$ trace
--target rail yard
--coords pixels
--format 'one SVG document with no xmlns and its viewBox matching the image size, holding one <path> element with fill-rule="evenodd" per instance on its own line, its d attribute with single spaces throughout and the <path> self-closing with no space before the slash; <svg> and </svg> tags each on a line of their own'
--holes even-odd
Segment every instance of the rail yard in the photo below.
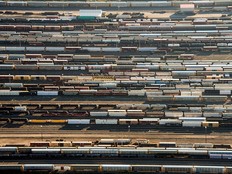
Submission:
<svg viewBox="0 0 232 174">
<path fill-rule="evenodd" d="M 213 0 L 199 1 L 181 0 L 139 1 L 135 0 L 121 1 L 71 1 L 2 0 L 0 4 L 0 173 L 115 173 L 195 173 L 206 174 L 211 173 L 232 174 L 232 144 L 232 108 L 231 104 L 232 84 L 232 0 Z"/>
</svg>

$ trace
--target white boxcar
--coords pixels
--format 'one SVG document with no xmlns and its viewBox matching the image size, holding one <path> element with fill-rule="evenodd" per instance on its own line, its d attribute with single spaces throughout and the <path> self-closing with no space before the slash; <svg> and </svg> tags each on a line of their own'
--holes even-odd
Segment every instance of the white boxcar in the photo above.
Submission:
<svg viewBox="0 0 232 174">
<path fill-rule="evenodd" d="M 18 88 L 23 87 L 23 83 L 4 83 L 4 87 L 13 87 Z"/>
<path fill-rule="evenodd" d="M 3 69 L 9 70 L 13 69 L 14 65 L 11 65 L 1 64 L 0 67 L 1 70 L 5 70 Z M 3 74 L 2 76 L 4 76 Z M 1 51 L 1 50 L 0 49 L 0 51 Z"/>
<path fill-rule="evenodd" d="M 111 3 L 111 7 L 128 7 L 128 3 L 126 2 L 111 2 L 110 5 Z"/>
<path fill-rule="evenodd" d="M 108 112 L 106 111 L 90 111 L 90 116 L 98 117 L 102 117 L 103 116 L 104 117 L 108 115 Z"/>
<path fill-rule="evenodd" d="M 26 111 L 27 110 L 27 106 L 15 106 L 14 109 L 16 111 Z"/>
<path fill-rule="evenodd" d="M 62 52 L 66 50 L 64 48 L 66 47 L 46 47 L 45 50 L 48 51 L 62 51 Z"/>
<path fill-rule="evenodd" d="M 60 153 L 60 149 L 56 149 L 52 148 L 53 149 L 31 149 L 31 152 L 34 154 L 50 154 L 48 153 L 52 154 L 57 153 L 55 154 Z"/>
<path fill-rule="evenodd" d="M 95 17 L 101 17 L 102 15 L 102 10 L 95 10 L 93 9 L 89 10 L 85 10 L 81 9 L 80 11 L 79 9 L 79 13 L 81 17 L 84 16 L 84 17 L 88 16 Z M 101 2 L 99 3 L 104 4 L 106 3 L 101 3 Z M 93 1 L 92 3 L 94 3 Z"/>
<path fill-rule="evenodd" d="M 50 1 L 49 3 L 49 7 L 67 7 L 69 4 L 66 2 L 62 2 L 52 1 L 54 2 Z"/>
<path fill-rule="evenodd" d="M 19 92 L 21 91 L 16 91 L 4 90 L 0 90 L 0 95 L 19 95 Z"/>
<path fill-rule="evenodd" d="M 108 112 L 109 116 L 116 117 L 125 117 L 127 114 L 126 110 L 108 110 Z"/>
<path fill-rule="evenodd" d="M 90 124 L 90 119 L 68 119 L 68 124 Z"/>
<path fill-rule="evenodd" d="M 192 122 L 197 121 L 206 121 L 206 118 L 204 117 L 179 117 L 179 120 L 186 121 L 194 121 Z"/>
<path fill-rule="evenodd" d="M 26 50 L 29 51 L 44 51 L 45 49 L 45 47 L 26 47 Z"/>
<path fill-rule="evenodd" d="M 116 47 L 106 47 L 108 48 L 102 47 L 102 51 L 109 52 L 107 51 L 112 52 L 120 52 L 120 48 Z"/>
<path fill-rule="evenodd" d="M 131 7 L 149 7 L 151 4 L 151 2 L 138 1 L 136 2 L 131 2 Z"/>
<path fill-rule="evenodd" d="M 129 90 L 128 93 L 129 96 L 145 96 L 145 90 Z"/>
<path fill-rule="evenodd" d="M 114 139 L 100 139 L 99 142 L 99 144 L 114 144 L 115 143 Z"/>
<path fill-rule="evenodd" d="M 183 121 L 182 124 L 183 127 L 201 127 L 202 121 Z"/>
<path fill-rule="evenodd" d="M 98 124 L 118 124 L 118 119 L 95 119 L 95 123 Z"/>
<path fill-rule="evenodd" d="M 113 83 L 99 83 L 99 87 L 102 87 L 113 88 L 117 87 L 117 83 L 115 82 L 111 82 Z"/>
<path fill-rule="evenodd" d="M 58 91 L 37 91 L 37 95 L 40 96 L 57 96 L 58 95 Z"/>
<path fill-rule="evenodd" d="M 206 117 L 222 117 L 222 113 L 216 112 L 203 112 L 203 116 Z"/>
<path fill-rule="evenodd" d="M 18 1 L 20 2 L 14 1 L 7 1 L 7 5 L 10 6 L 15 6 L 20 7 L 28 5 L 27 4 L 27 2 Z"/>
<path fill-rule="evenodd" d="M 171 1 L 167 2 L 169 1 L 151 1 L 152 8 L 153 7 L 157 7 L 170 6 L 172 5 L 172 2 Z"/>
<path fill-rule="evenodd" d="M 25 47 L 6 47 L 6 49 L 5 47 L 6 51 L 25 51 Z"/>
<path fill-rule="evenodd" d="M 165 111 L 165 117 L 183 117 L 183 112 L 181 111 Z"/>
<path fill-rule="evenodd" d="M 48 3 L 46 2 L 32 1 L 27 1 L 28 6 L 31 7 L 47 7 L 48 5 Z"/>
<path fill-rule="evenodd" d="M 231 90 L 220 90 L 220 95 L 231 95 Z"/>
<path fill-rule="evenodd" d="M 149 51 L 153 51 L 157 50 L 157 47 L 140 47 L 139 46 L 138 51 L 144 52 Z"/>
</svg>

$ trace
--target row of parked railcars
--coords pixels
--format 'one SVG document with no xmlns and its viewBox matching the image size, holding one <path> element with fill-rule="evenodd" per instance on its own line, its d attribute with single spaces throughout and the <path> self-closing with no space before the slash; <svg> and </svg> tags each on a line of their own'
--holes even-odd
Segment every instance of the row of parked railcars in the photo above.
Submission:
<svg viewBox="0 0 232 174">
<path fill-rule="evenodd" d="M 10 107 L 1 106 L 0 111 L 1 119 L 6 119 L 10 122 L 23 120 L 30 123 L 61 124 L 116 124 L 123 125 L 150 124 L 168 126 L 199 127 L 217 127 L 230 121 L 232 115 L 229 106 L 213 108 L 207 104 L 221 104 L 228 103 L 231 99 L 231 72 L 232 68 L 230 60 L 220 60 L 213 57 L 220 53 L 227 54 L 231 52 L 231 15 L 229 10 L 231 2 L 225 0 L 221 1 L 206 1 L 202 2 L 194 1 L 130 2 L 67 2 L 45 1 L 39 2 L 29 1 L 25 2 L 17 1 L 1 1 L 2 6 L 20 6 L 24 8 L 35 6 L 35 10 L 40 4 L 50 7 L 67 7 L 78 4 L 80 9 L 92 7 L 121 7 L 155 7 L 161 6 L 170 8 L 172 15 L 160 11 L 149 13 L 142 11 L 138 13 L 132 12 L 112 12 L 105 8 L 101 17 L 87 18 L 81 20 L 78 14 L 63 12 L 11 12 L 7 10 L 1 11 L 0 40 L 0 97 L 5 98 L 30 98 L 34 99 L 55 98 L 78 98 L 78 100 L 85 98 L 97 99 L 102 100 L 110 97 L 117 100 L 135 100 L 144 101 L 150 104 L 168 103 L 206 104 L 200 107 L 180 106 L 173 106 L 160 109 L 154 109 L 149 106 L 141 108 L 132 107 L 128 108 L 118 107 L 101 109 L 97 107 L 90 109 L 81 108 L 80 106 L 69 109 L 60 107 L 51 109 L 39 106 L 33 109 L 26 105 L 22 105 L 18 107 Z M 194 4 L 196 10 L 192 13 L 179 13 L 179 5 L 184 4 Z M 215 7 L 219 8 L 225 6 L 225 13 L 215 12 Z M 207 12 L 201 13 L 205 8 L 209 8 Z M 205 60 L 196 60 L 200 56 Z M 202 56 L 203 53 L 211 56 Z"/>
<path fill-rule="evenodd" d="M 219 125 L 224 126 L 230 126 L 231 122 L 231 107 L 228 105 L 216 105 L 194 104 L 187 106 L 184 104 L 169 105 L 163 104 L 135 104 L 107 105 L 77 105 L 73 104 L 47 105 L 42 104 L 40 105 L 31 104 L 15 105 L 5 104 L 0 107 L 1 122 L 2 121 L 12 122 L 19 121 L 34 123 L 77 124 L 106 124 L 133 125 L 142 124 L 144 125 L 149 124 L 167 126 L 199 127 L 218 127 Z"/>
<path fill-rule="evenodd" d="M 206 121 L 206 118 L 202 117 L 186 118 L 185 117 L 177 119 L 167 119 L 151 118 L 147 118 L 145 117 L 140 119 L 134 118 L 131 119 L 127 118 L 120 119 L 114 118 L 115 119 L 110 118 L 100 119 L 86 119 L 88 118 L 82 119 L 39 119 L 17 118 L 10 118 L 2 117 L 4 118 L 0 118 L 1 122 L 18 122 L 32 124 L 55 124 L 82 125 L 132 125 L 154 125 L 154 127 L 160 125 L 158 126 L 175 127 L 190 127 L 194 128 L 207 127 L 216 128 L 223 124 L 224 127 L 224 123 L 220 124 L 216 118 L 213 122 L 211 118 L 210 121 Z M 130 129 L 128 126 L 128 130 Z"/>
<path fill-rule="evenodd" d="M 206 174 L 210 173 L 221 174 L 230 174 L 232 170 L 230 166 L 211 166 L 183 165 L 141 165 L 119 164 L 68 164 L 64 165 L 60 164 L 19 164 L 7 165 L 3 164 L 5 165 L 0 166 L 0 171 L 22 171 L 26 172 L 49 171 L 49 172 L 53 171 L 57 171 L 62 172 L 69 171 L 77 173 L 116 173 L 114 172 L 121 173 L 155 173 L 191 173 Z"/>
<path fill-rule="evenodd" d="M 119 1 L 121 2 L 115 1 L 103 2 L 79 1 L 66 1 L 62 2 L 58 1 L 42 1 L 38 2 L 34 1 L 2 1 L 1 0 L 0 5 L 4 6 L 17 7 L 52 7 L 57 7 L 61 8 L 70 7 L 78 7 L 85 8 L 92 7 L 90 8 L 116 7 L 121 8 L 126 7 L 124 8 L 131 7 L 164 7 L 162 8 L 174 7 L 179 8 L 179 7 L 181 3 L 182 5 L 183 1 L 147 1 L 148 2 L 140 1 Z M 206 1 L 202 2 L 198 1 L 187 1 L 184 3 L 192 4 L 193 4 L 197 7 L 213 7 L 230 6 L 232 5 L 231 1 L 227 0 L 220 1 L 214 0 L 216 1 Z"/>
<path fill-rule="evenodd" d="M 117 147 L 132 148 L 132 149 L 138 147 L 159 147 L 161 150 L 165 148 L 177 148 L 176 150 L 183 148 L 202 149 L 207 150 L 212 148 L 217 151 L 218 150 L 230 150 L 232 145 L 228 144 L 222 144 L 204 143 L 184 144 L 178 144 L 175 142 L 168 142 L 150 143 L 148 139 L 137 139 L 133 142 L 132 139 L 99 139 L 95 141 L 67 141 L 63 140 L 49 141 L 38 141 L 30 142 L 30 144 L 6 144 L 2 147 L 50 147 L 61 147 L 59 148 L 66 147 L 103 147 L 107 148 L 117 146 Z M 27 149 L 30 150 L 30 148 Z"/>
<path fill-rule="evenodd" d="M 43 147 L 0 147 L 0 155 L 3 157 L 14 157 L 12 156 L 19 157 L 34 156 L 34 157 L 38 156 L 42 157 L 49 156 L 47 157 L 58 156 L 56 157 L 63 156 L 67 156 L 90 157 L 169 157 L 178 158 L 182 157 L 187 158 L 193 158 L 216 159 L 232 159 L 232 152 L 230 149 L 204 148 L 185 148 L 159 147 L 122 147 L 124 146 L 112 147 L 96 146 L 90 147 L 86 146 L 86 147 L 56 147 L 51 148 Z"/>
</svg>

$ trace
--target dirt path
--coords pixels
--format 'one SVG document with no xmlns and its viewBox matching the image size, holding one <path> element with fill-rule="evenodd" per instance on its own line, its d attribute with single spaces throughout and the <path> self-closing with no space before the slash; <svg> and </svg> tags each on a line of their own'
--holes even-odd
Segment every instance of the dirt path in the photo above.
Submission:
<svg viewBox="0 0 232 174">
<path fill-rule="evenodd" d="M 62 139 L 66 141 L 81 141 L 79 140 L 88 141 L 95 141 L 102 138 L 111 138 L 115 139 L 119 138 L 131 138 L 134 143 L 138 139 L 149 139 L 151 143 L 166 142 L 175 142 L 179 144 L 198 143 L 202 143 L 207 142 L 217 144 L 228 144 L 232 144 L 231 133 L 224 134 L 220 133 L 213 133 L 205 135 L 204 134 L 200 135 L 191 134 L 169 133 L 147 132 L 146 133 L 142 132 L 117 132 L 99 131 L 95 131 L 95 133 L 87 131 L 83 131 L 76 134 L 69 134 L 67 133 L 63 134 L 59 133 L 49 134 L 45 133 L 41 133 L 25 134 L 0 134 L 0 145 L 11 144 L 25 144 L 29 145 L 30 142 L 35 141 L 54 141 L 58 139 Z"/>
</svg>

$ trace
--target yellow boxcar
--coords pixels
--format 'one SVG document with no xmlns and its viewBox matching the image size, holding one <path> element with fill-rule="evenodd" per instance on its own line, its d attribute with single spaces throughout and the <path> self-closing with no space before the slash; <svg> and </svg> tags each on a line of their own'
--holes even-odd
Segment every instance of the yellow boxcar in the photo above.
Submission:
<svg viewBox="0 0 232 174">
<path fill-rule="evenodd" d="M 64 124 L 68 121 L 66 120 L 50 120 L 50 123 L 59 124 Z"/>
<path fill-rule="evenodd" d="M 31 123 L 42 124 L 47 123 L 48 120 L 39 120 L 34 119 L 30 120 L 27 122 Z"/>
<path fill-rule="evenodd" d="M 219 127 L 219 122 L 212 122 L 204 121 L 206 122 L 202 122 L 202 126 L 205 127 Z"/>
</svg>

